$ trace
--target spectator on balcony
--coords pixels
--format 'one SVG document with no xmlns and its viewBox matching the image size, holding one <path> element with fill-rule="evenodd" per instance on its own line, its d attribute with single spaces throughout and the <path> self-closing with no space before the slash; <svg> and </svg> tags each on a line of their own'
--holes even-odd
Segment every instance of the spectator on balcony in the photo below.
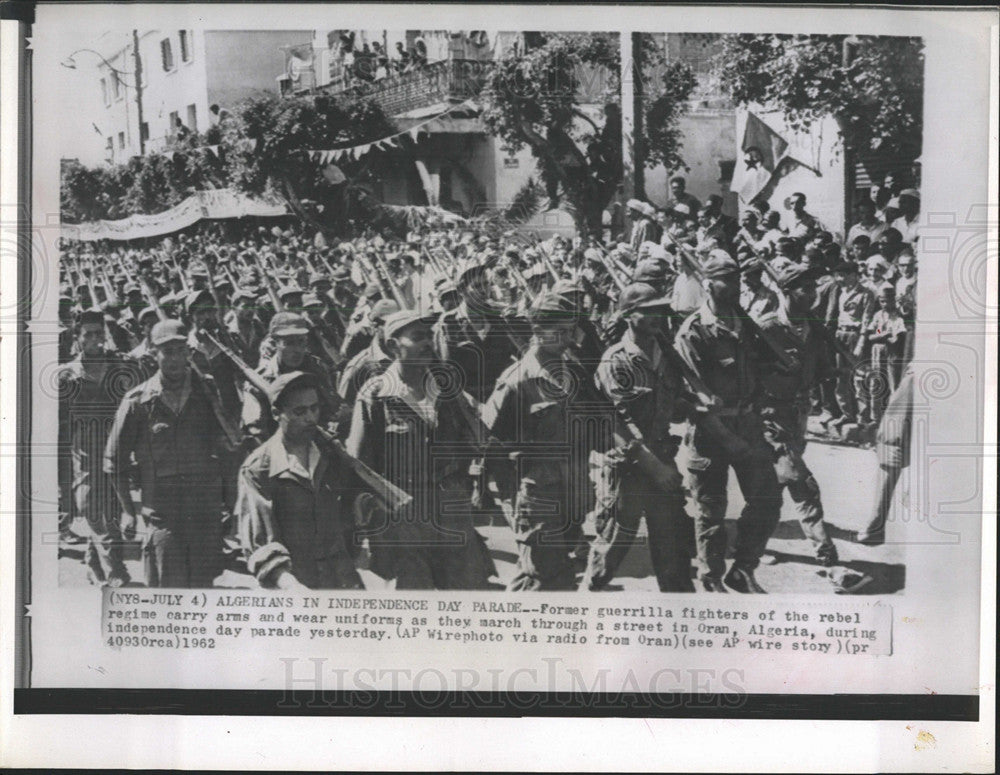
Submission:
<svg viewBox="0 0 1000 775">
<path fill-rule="evenodd" d="M 388 58 L 383 55 L 378 57 L 374 76 L 374 80 L 377 82 L 386 79 L 389 75 L 390 71 Z"/>
<path fill-rule="evenodd" d="M 397 73 L 407 72 L 411 63 L 411 54 L 406 49 L 402 41 L 397 41 L 395 45 L 396 53 L 393 59 L 393 66 Z"/>
<path fill-rule="evenodd" d="M 414 42 L 412 57 L 414 68 L 422 67 L 428 63 L 428 50 L 426 42 L 423 37 L 417 37 Z"/>
</svg>

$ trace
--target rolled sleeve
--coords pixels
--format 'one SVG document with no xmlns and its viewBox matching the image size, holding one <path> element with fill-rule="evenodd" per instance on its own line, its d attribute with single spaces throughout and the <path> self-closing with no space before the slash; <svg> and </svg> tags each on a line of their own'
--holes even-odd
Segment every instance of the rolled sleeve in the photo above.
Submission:
<svg viewBox="0 0 1000 775">
<path fill-rule="evenodd" d="M 240 542 L 247 561 L 248 570 L 254 575 L 262 586 L 268 586 L 274 573 L 280 569 L 291 570 L 291 560 L 289 551 L 280 540 L 274 519 L 272 500 L 263 492 L 257 473 L 245 466 L 240 472 L 236 507 Z"/>
</svg>

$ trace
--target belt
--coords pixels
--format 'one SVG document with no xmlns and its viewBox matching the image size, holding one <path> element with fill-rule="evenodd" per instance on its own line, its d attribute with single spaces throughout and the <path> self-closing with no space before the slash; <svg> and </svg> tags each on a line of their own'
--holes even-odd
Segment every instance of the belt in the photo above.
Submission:
<svg viewBox="0 0 1000 775">
<path fill-rule="evenodd" d="M 861 324 L 854 324 L 852 325 L 838 325 L 838 332 L 849 333 L 858 333 L 861 329 Z"/>
</svg>

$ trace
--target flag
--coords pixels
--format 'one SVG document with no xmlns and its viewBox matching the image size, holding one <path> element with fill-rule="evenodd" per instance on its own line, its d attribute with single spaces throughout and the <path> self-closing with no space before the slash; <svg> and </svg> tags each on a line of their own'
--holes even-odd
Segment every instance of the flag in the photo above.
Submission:
<svg viewBox="0 0 1000 775">
<path fill-rule="evenodd" d="M 761 157 L 759 163 L 772 174 L 787 151 L 788 144 L 782 137 L 751 112 L 748 112 L 741 149 L 747 154 L 752 148 L 756 148 Z M 748 167 L 753 163 L 748 162 Z"/>
</svg>

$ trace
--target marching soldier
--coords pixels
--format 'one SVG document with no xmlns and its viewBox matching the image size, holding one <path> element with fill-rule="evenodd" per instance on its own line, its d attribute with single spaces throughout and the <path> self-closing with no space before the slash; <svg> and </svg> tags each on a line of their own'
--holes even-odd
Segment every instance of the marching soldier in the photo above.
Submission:
<svg viewBox="0 0 1000 775">
<path fill-rule="evenodd" d="M 275 343 L 275 354 L 259 364 L 257 371 L 268 383 L 281 375 L 295 371 L 303 371 L 314 375 L 322 386 L 323 395 L 334 398 L 329 374 L 318 358 L 308 352 L 309 323 L 303 315 L 292 312 L 279 312 L 272 318 L 269 328 L 269 336 Z M 259 444 L 274 432 L 274 420 L 267 408 L 266 397 L 258 395 L 257 391 L 248 388 L 245 392 L 242 410 L 241 423 L 245 435 Z M 326 425 L 335 417 L 338 406 L 325 406 L 321 418 L 321 425 Z"/>
<path fill-rule="evenodd" d="M 692 494 L 697 507 L 696 528 L 700 581 L 704 591 L 725 592 L 727 586 L 742 593 L 764 593 L 753 574 L 780 516 L 780 493 L 759 416 L 754 409 L 758 390 L 758 366 L 754 359 L 757 344 L 736 309 L 739 298 L 739 266 L 722 251 L 712 251 L 703 266 L 704 288 L 708 295 L 703 305 L 686 319 L 676 335 L 676 349 L 722 404 L 714 410 L 721 423 L 744 442 L 745 448 L 740 455 L 725 445 L 700 422 L 689 426 L 686 442 L 689 452 L 688 467 Z M 729 467 L 735 469 L 746 504 L 737 522 L 735 559 L 727 573 L 726 569 L 726 534 L 727 484 Z"/>
<path fill-rule="evenodd" d="M 678 396 L 683 386 L 681 375 L 671 368 L 661 347 L 671 332 L 669 299 L 662 296 L 651 285 L 636 283 L 623 288 L 618 308 L 628 321 L 628 329 L 620 342 L 611 346 L 604 354 L 596 375 L 597 387 L 639 428 L 646 443 L 662 464 L 669 478 L 657 481 L 639 469 L 626 452 L 616 465 L 618 478 L 617 486 L 618 502 L 598 525 L 598 535 L 592 545 L 582 589 L 598 590 L 606 587 L 637 536 L 640 518 L 646 517 L 649 551 L 660 590 L 666 592 L 693 592 L 689 543 L 692 530 L 691 520 L 684 511 L 684 495 L 674 458 L 679 440 L 671 435 L 670 426 L 679 410 Z"/>
<path fill-rule="evenodd" d="M 160 371 L 126 394 L 116 414 L 104 453 L 104 471 L 110 475 L 124 514 L 121 531 L 127 540 L 134 536 L 140 513 L 146 530 L 142 550 L 147 587 L 209 587 L 222 567 L 223 491 L 219 459 L 235 443 L 235 434 L 222 410 L 221 399 L 212 377 L 196 373 L 189 363 L 188 331 L 179 320 L 166 320 L 155 324 L 150 337 Z M 128 474 L 133 455 L 137 464 L 141 496 L 139 505 L 133 501 Z"/>
<path fill-rule="evenodd" d="M 77 326 L 80 354 L 59 369 L 60 398 L 59 439 L 61 448 L 68 450 L 70 470 L 60 472 L 71 477 L 68 488 L 72 495 L 69 507 L 69 521 L 82 516 L 87 526 L 85 560 L 91 583 L 115 587 L 127 584 L 131 580 L 123 560 L 123 539 L 120 524 L 121 509 L 111 482 L 103 469 L 103 455 L 109 429 L 122 396 L 143 380 L 138 366 L 103 348 L 106 337 L 104 315 L 95 309 L 81 313 Z"/>
<path fill-rule="evenodd" d="M 485 268 L 481 264 L 469 263 L 461 273 L 458 279 L 462 302 L 454 311 L 442 313 L 435 326 L 435 346 L 441 361 L 453 363 L 464 381 L 464 389 L 480 404 L 489 396 L 499 376 L 518 355 L 512 330 L 501 309 L 491 301 Z"/>
<path fill-rule="evenodd" d="M 250 454 L 240 469 L 237 505 L 239 533 L 248 569 L 263 587 L 286 589 L 363 589 L 362 581 L 355 567 L 354 522 L 369 519 L 372 495 L 365 493 L 356 476 L 333 459 L 328 440 L 318 428 L 322 398 L 320 383 L 313 374 L 297 371 L 279 375 L 270 385 L 268 398 L 278 427 L 274 435 Z"/>
<path fill-rule="evenodd" d="M 400 511 L 389 515 L 386 524 L 369 528 L 374 570 L 386 578 L 396 578 L 396 589 L 488 589 L 490 576 L 496 571 L 481 535 L 475 530 L 471 517 L 471 466 L 478 452 L 474 409 L 454 379 L 438 380 L 442 373 L 434 355 L 431 328 L 433 319 L 411 309 L 390 314 L 384 325 L 386 347 L 394 359 L 386 371 L 370 380 L 359 394 L 346 447 L 349 452 L 414 497 L 414 502 Z"/>
<path fill-rule="evenodd" d="M 613 408 L 593 389 L 581 364 L 569 354 L 575 321 L 573 313 L 560 296 L 547 292 L 532 309 L 532 343 L 524 355 L 500 375 L 494 392 L 482 408 L 482 419 L 488 431 L 510 451 L 512 465 L 491 459 L 486 462 L 496 481 L 505 513 L 510 515 L 518 543 L 518 570 L 508 589 L 516 591 L 576 589 L 575 568 L 570 557 L 582 535 L 580 514 L 575 513 L 574 500 L 588 481 L 587 456 L 580 443 L 580 429 L 595 415 L 611 424 Z"/>
<path fill-rule="evenodd" d="M 775 451 L 775 470 L 779 486 L 786 490 L 796 508 L 803 531 L 810 542 L 815 556 L 838 593 L 852 593 L 872 580 L 868 576 L 852 573 L 839 566 L 838 552 L 826 529 L 819 485 L 803 458 L 806 443 L 805 434 L 809 411 L 809 389 L 833 370 L 825 347 L 811 320 L 815 297 L 815 285 L 806 267 L 791 265 L 780 271 L 778 278 L 780 308 L 761 321 L 761 326 L 794 360 L 799 367 L 792 372 L 776 368 L 762 371 L 761 414 L 764 420 L 765 438 Z"/>
</svg>

